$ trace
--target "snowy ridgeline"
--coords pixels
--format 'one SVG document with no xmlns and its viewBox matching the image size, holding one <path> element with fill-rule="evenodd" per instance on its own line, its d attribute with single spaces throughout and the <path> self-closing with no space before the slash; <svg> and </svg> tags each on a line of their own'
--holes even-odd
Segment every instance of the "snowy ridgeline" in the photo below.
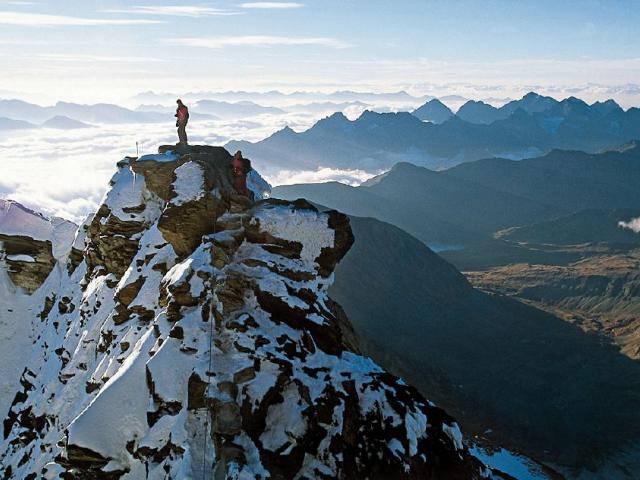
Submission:
<svg viewBox="0 0 640 480">
<path fill-rule="evenodd" d="M 358 353 L 356 337 L 342 311 L 327 295 L 335 266 L 354 242 L 347 217 L 336 212 L 322 213 L 304 201 L 288 202 L 269 200 L 257 204 L 232 192 L 227 151 L 211 147 L 181 156 L 173 153 L 123 160 L 98 211 L 82 225 L 53 272 L 32 296 L 9 290 L 9 279 L 0 270 L 0 294 L 24 302 L 20 317 L 33 327 L 33 345 L 22 347 L 26 368 L 8 416 L 0 457 L 1 466 L 8 478 L 59 478 L 65 472 L 73 478 L 198 478 L 215 472 L 216 478 L 503 478 L 469 454 L 455 421 L 409 386 Z M 247 182 L 258 199 L 267 196 L 268 186 L 254 170 Z"/>
<path fill-rule="evenodd" d="M 41 311 L 41 307 L 44 302 L 43 291 L 54 289 L 61 275 L 61 267 L 70 251 L 77 226 L 71 222 L 58 218 L 49 219 L 13 201 L 0 199 L 0 411 L 3 417 L 8 411 L 16 392 L 20 387 L 20 376 L 32 350 L 33 333 L 37 314 Z M 34 290 L 48 277 L 47 285 L 31 296 L 28 290 Z M 33 285 L 29 282 L 22 283 L 26 276 L 34 276 Z M 61 262 L 56 266 L 56 259 Z"/>
<path fill-rule="evenodd" d="M 51 242 L 53 247 L 53 256 L 58 259 L 63 259 L 69 252 L 77 227 L 74 223 L 64 219 L 56 217 L 49 219 L 13 201 L 0 199 L 0 235 L 27 237 L 37 241 Z"/>
</svg>

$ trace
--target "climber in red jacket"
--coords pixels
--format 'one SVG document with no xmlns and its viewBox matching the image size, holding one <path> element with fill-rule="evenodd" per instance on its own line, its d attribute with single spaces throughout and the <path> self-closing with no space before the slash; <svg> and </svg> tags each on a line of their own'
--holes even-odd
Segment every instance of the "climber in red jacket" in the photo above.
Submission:
<svg viewBox="0 0 640 480">
<path fill-rule="evenodd" d="M 178 131 L 179 143 L 182 145 L 187 145 L 187 141 L 186 126 L 188 122 L 189 116 L 189 112 L 187 107 L 182 103 L 181 99 L 177 99 L 177 105 L 178 105 L 175 116 L 177 118 L 176 125 Z"/>
<path fill-rule="evenodd" d="M 238 194 L 244 195 L 252 199 L 253 199 L 253 195 L 247 187 L 247 175 L 251 169 L 250 162 L 248 159 L 243 158 L 241 151 L 238 150 L 232 159 L 231 166 L 234 179 L 234 188 Z"/>
</svg>

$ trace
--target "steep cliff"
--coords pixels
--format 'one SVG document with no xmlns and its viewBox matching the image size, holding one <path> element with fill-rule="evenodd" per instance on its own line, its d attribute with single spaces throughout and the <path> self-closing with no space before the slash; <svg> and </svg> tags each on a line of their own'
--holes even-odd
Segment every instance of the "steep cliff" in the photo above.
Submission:
<svg viewBox="0 0 640 480">
<path fill-rule="evenodd" d="M 233 191 L 229 154 L 222 148 L 198 146 L 177 153 L 163 147 L 160 154 L 122 160 L 98 211 L 79 230 L 62 259 L 58 276 L 39 287 L 43 305 L 30 319 L 36 325 L 32 352 L 6 420 L 0 458 L 4 478 L 241 479 L 264 478 L 503 478 L 470 455 L 455 420 L 423 398 L 416 390 L 359 354 L 357 340 L 343 310 L 327 296 L 335 267 L 354 241 L 348 218 L 337 212 L 321 213 L 305 201 L 252 200 Z M 252 170 L 247 183 L 257 200 L 266 196 L 269 186 Z"/>
</svg>

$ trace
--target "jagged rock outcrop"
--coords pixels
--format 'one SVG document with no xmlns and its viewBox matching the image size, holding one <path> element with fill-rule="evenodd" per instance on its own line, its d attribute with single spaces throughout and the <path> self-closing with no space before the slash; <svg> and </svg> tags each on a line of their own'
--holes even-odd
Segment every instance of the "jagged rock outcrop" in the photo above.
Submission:
<svg viewBox="0 0 640 480">
<path fill-rule="evenodd" d="M 36 291 L 45 281 L 58 261 L 66 257 L 68 253 L 68 247 L 75 231 L 76 226 L 71 222 L 58 218 L 49 219 L 30 210 L 16 202 L 0 199 L 0 269 L 4 270 L 15 286 L 30 294 Z"/>
<path fill-rule="evenodd" d="M 358 353 L 357 339 L 342 309 L 327 296 L 334 268 L 354 242 L 347 217 L 337 212 L 321 213 L 305 201 L 252 201 L 233 192 L 228 153 L 224 149 L 204 146 L 184 149 L 179 154 L 163 147 L 160 154 L 122 160 L 99 211 L 78 231 L 65 273 L 41 312 L 42 323 L 15 399 L 5 421 L 0 463 L 4 478 L 86 479 L 90 478 L 155 479 L 212 478 L 220 479 L 287 478 L 445 478 L 450 479 L 501 478 L 469 454 L 455 421 L 409 386 Z M 267 185 L 253 170 L 247 182 L 257 199 L 265 196 Z"/>
</svg>

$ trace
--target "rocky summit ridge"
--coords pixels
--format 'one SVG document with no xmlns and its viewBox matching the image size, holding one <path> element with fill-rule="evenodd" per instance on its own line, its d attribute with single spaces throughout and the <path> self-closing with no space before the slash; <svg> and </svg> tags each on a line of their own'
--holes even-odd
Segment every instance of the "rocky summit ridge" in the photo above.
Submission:
<svg viewBox="0 0 640 480">
<path fill-rule="evenodd" d="M 28 320 L 34 324 L 33 346 L 5 421 L 0 456 L 2 479 L 142 479 L 445 478 L 450 479 L 505 478 L 470 455 L 455 420 L 421 396 L 416 390 L 360 354 L 353 330 L 343 311 L 327 294 L 335 267 L 354 241 L 348 218 L 337 211 L 321 212 L 302 199 L 292 202 L 267 199 L 269 186 L 253 169 L 246 180 L 254 199 L 234 192 L 229 153 L 220 147 L 198 146 L 180 149 L 161 147 L 159 154 L 121 160 L 97 212 L 81 225 L 62 256 L 52 260 L 56 274 L 32 279 L 27 290 L 16 288 L 15 295 L 30 296 L 39 304 Z"/>
</svg>

